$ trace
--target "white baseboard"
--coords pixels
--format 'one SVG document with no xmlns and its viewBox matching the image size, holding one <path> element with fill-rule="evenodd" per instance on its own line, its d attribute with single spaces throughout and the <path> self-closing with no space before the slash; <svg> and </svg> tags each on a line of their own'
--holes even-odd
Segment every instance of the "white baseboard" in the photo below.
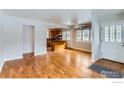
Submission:
<svg viewBox="0 0 124 93">
<path fill-rule="evenodd" d="M 4 58 L 4 59 L 1 63 L 0 68 L 0 72 L 1 72 L 5 62 L 11 60 L 20 59 L 24 57 L 22 56 L 18 56 L 20 57 L 10 58 Z"/>
<path fill-rule="evenodd" d="M 35 56 L 40 55 L 46 54 L 48 52 L 44 52 L 42 53 L 36 53 L 34 54 Z"/>
<path fill-rule="evenodd" d="M 10 58 L 5 58 L 4 61 L 12 60 L 19 59 L 23 58 L 23 56 L 18 56 L 20 57 Z"/>
<path fill-rule="evenodd" d="M 75 49 L 88 52 L 92 52 L 89 50 L 83 49 L 71 47 L 67 47 L 70 48 Z"/>
<path fill-rule="evenodd" d="M 91 61 L 93 63 L 99 60 L 100 59 L 102 58 L 100 58 L 93 60 L 92 58 Z"/>
</svg>

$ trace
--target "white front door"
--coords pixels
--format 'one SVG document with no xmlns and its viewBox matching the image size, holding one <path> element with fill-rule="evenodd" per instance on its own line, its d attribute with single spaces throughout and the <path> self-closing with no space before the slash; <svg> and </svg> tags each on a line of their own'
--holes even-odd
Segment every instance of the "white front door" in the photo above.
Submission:
<svg viewBox="0 0 124 93">
<path fill-rule="evenodd" d="M 101 36 L 101 57 L 107 59 L 120 62 L 123 63 L 124 63 L 124 22 L 118 22 L 114 23 L 109 23 L 102 25 Z"/>
</svg>

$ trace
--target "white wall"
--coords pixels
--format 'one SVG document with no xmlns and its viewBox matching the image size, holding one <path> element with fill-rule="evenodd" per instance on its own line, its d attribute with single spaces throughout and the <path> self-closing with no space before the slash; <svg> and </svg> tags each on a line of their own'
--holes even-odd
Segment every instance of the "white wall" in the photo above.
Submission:
<svg viewBox="0 0 124 93">
<path fill-rule="evenodd" d="M 34 48 L 35 55 L 41 54 L 46 52 L 46 33 L 45 24 L 43 22 L 39 21 L 26 19 L 13 16 L 4 15 L 4 42 L 5 48 L 4 55 L 5 53 L 4 57 L 6 61 L 7 60 L 18 58 L 21 58 L 23 53 L 23 27 L 24 23 L 26 25 L 34 25 L 35 29 L 34 28 L 35 32 L 35 50 Z"/>
<path fill-rule="evenodd" d="M 94 62 L 98 60 L 99 58 L 100 60 L 100 30 L 99 23 L 96 16 L 94 15 L 92 15 L 92 61 Z"/>
<path fill-rule="evenodd" d="M 110 22 L 114 21 L 113 22 L 117 21 L 124 20 L 124 13 L 118 13 L 120 14 L 115 14 L 111 15 L 113 14 L 109 15 L 104 15 L 98 16 L 98 19 L 100 23 L 105 23 Z"/>
<path fill-rule="evenodd" d="M 34 36 L 35 34 L 34 39 L 35 37 L 34 42 L 34 51 L 35 55 L 37 55 L 41 54 L 46 53 L 47 48 L 46 45 L 46 41 L 47 29 L 48 27 L 52 27 L 55 26 L 53 27 L 59 26 L 60 28 L 60 25 L 58 25 L 46 22 L 39 20 L 41 21 L 29 19 L 13 16 L 8 15 L 4 14 L 3 18 L 4 24 L 4 50 L 5 48 L 4 52 L 4 56 L 5 60 L 9 60 L 18 58 L 22 58 L 23 50 L 23 25 L 33 25 L 34 27 L 34 33 L 35 31 Z"/>
<path fill-rule="evenodd" d="M 1 70 L 5 61 L 8 60 L 20 58 L 22 58 L 23 50 L 23 25 L 33 25 L 34 27 L 34 54 L 37 55 L 43 54 L 47 52 L 46 41 L 47 35 L 47 31 L 48 27 L 52 27 L 59 26 L 61 25 L 58 25 L 46 22 L 39 20 L 41 21 L 29 19 L 18 17 L 8 15 L 4 14 L 1 13 L 1 10 L 0 12 L 0 70 Z"/>
<path fill-rule="evenodd" d="M 1 9 L 0 11 L 0 71 L 1 71 L 4 61 L 4 56 L 3 52 L 4 48 L 3 41 L 4 40 L 3 37 L 3 15 Z"/>
</svg>

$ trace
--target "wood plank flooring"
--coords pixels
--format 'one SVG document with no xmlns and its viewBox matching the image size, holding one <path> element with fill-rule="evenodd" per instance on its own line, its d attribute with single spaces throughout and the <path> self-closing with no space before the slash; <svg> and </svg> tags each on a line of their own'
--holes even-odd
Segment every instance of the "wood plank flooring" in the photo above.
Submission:
<svg viewBox="0 0 124 93">
<path fill-rule="evenodd" d="M 109 69 L 115 71 L 122 72 L 123 74 L 124 70 L 124 63 L 120 63 L 118 62 L 105 59 L 101 59 L 96 62 L 94 63 L 96 64 Z"/>
<path fill-rule="evenodd" d="M 47 54 L 36 56 L 35 57 L 31 55 L 26 57 L 22 59 L 18 59 L 5 62 L 4 66 L 0 75 L 0 78 L 105 78 L 104 76 L 89 69 L 88 70 L 89 65 L 91 65 L 92 64 L 90 60 L 91 60 L 91 54 L 89 53 L 80 52 L 75 50 L 66 49 L 66 50 L 54 52 L 48 52 Z"/>
</svg>

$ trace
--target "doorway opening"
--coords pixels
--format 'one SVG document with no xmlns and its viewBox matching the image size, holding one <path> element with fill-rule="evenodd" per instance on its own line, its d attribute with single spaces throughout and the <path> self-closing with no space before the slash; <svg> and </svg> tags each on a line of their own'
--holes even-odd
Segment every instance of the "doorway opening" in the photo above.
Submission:
<svg viewBox="0 0 124 93">
<path fill-rule="evenodd" d="M 63 29 L 59 28 L 51 28 L 53 29 L 48 29 L 47 34 L 47 51 L 56 51 L 61 50 L 66 48 L 66 46 L 64 42 L 63 40 L 62 42 L 62 33 Z"/>
</svg>

